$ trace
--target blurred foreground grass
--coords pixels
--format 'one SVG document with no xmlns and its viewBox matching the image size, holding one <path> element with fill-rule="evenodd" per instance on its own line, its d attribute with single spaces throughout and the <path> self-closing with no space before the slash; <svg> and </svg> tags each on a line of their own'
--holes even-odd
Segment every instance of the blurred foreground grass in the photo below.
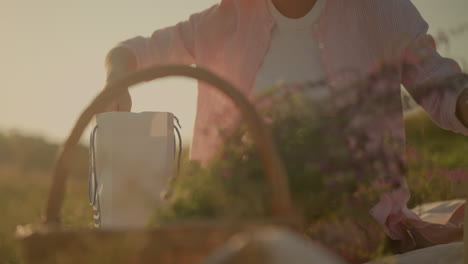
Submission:
<svg viewBox="0 0 468 264">
<path fill-rule="evenodd" d="M 27 136 L 16 133 L 0 135 L 0 244 L 0 264 L 12 264 L 21 263 L 15 248 L 15 242 L 13 236 L 16 225 L 39 222 L 44 209 L 50 184 L 52 166 L 58 146 L 37 137 Z M 70 181 L 67 187 L 67 193 L 63 213 L 63 221 L 65 225 L 71 225 L 79 227 L 90 227 L 92 216 L 87 200 L 87 149 L 81 145 L 78 149 L 77 162 L 72 171 Z"/>
<path fill-rule="evenodd" d="M 50 183 L 50 173 L 58 146 L 37 137 L 27 136 L 16 133 L 0 134 L 0 264 L 14 264 L 21 263 L 16 252 L 13 235 L 16 225 L 39 221 L 47 198 L 47 194 Z M 409 152 L 409 169 L 407 180 L 412 192 L 412 197 L 409 203 L 409 207 L 425 202 L 456 198 L 450 192 L 450 182 L 448 178 L 433 172 L 437 172 L 443 169 L 468 168 L 468 160 L 464 157 L 468 144 L 466 137 L 438 129 L 424 113 L 417 111 L 406 115 L 407 141 Z M 92 220 L 92 209 L 88 206 L 87 195 L 87 182 L 88 164 L 86 147 L 80 145 L 68 187 L 64 209 L 62 214 L 64 224 L 76 227 L 90 227 Z"/>
</svg>

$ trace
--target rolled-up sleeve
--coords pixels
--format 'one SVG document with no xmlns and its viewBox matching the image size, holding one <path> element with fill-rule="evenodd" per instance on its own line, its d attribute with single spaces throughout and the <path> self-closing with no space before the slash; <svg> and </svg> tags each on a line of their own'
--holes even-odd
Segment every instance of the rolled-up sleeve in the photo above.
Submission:
<svg viewBox="0 0 468 264">
<path fill-rule="evenodd" d="M 405 27 L 405 31 L 413 36 L 411 40 L 406 46 L 403 54 L 402 83 L 418 104 L 422 106 L 436 124 L 444 129 L 468 135 L 468 128 L 465 127 L 456 116 L 456 104 L 459 96 L 464 89 L 468 88 L 468 81 L 466 77 L 462 72 L 460 67 L 454 60 L 443 57 L 437 52 L 434 38 L 427 33 L 428 29 L 428 25 L 410 1 L 406 0 L 402 0 L 403 6 L 402 13 L 404 17 L 400 20 L 405 23 L 401 23 L 400 27 Z"/>
<path fill-rule="evenodd" d="M 210 8 L 198 13 L 191 15 L 189 19 L 172 26 L 154 31 L 150 37 L 144 37 L 140 36 L 129 39 L 119 43 L 117 47 L 125 47 L 132 51 L 137 60 L 137 69 L 140 69 L 159 64 L 195 64 L 195 38 L 200 24 L 209 17 L 212 17 L 217 11 L 219 5 L 215 5 Z"/>
<path fill-rule="evenodd" d="M 453 60 L 442 56 L 437 52 L 435 40 L 428 32 L 428 25 L 410 0 L 393 0 L 379 2 L 385 7 L 386 23 L 390 40 L 396 39 L 398 44 L 401 67 L 402 83 L 415 100 L 429 115 L 434 122 L 441 128 L 468 135 L 468 130 L 456 116 L 456 106 L 458 98 L 462 91 L 468 87 L 466 75 L 462 73 L 460 66 Z M 370 213 L 384 228 L 390 238 L 396 240 L 411 240 L 407 230 L 411 228 L 418 232 L 425 232 L 429 230 L 435 235 L 452 228 L 443 226 L 435 226 L 422 220 L 413 212 L 407 208 L 407 203 L 410 198 L 410 192 L 405 182 L 401 187 L 382 194 L 379 202 L 371 209 Z M 434 236 L 432 240 L 437 243 L 445 240 L 443 236 L 438 238 Z"/>
</svg>

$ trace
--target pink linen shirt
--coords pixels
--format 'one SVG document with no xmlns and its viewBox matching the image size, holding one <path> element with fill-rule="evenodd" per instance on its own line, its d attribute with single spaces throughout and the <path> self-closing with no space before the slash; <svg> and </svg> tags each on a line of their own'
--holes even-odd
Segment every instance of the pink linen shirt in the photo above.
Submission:
<svg viewBox="0 0 468 264">
<path fill-rule="evenodd" d="M 428 26 L 417 10 L 409 0 L 327 0 L 323 11 L 317 22 L 310 30 L 319 43 L 321 62 L 330 84 L 337 87 L 344 87 L 357 78 L 367 75 L 383 63 L 398 64 L 399 79 L 388 89 L 394 89 L 396 95 L 388 99 L 401 106 L 400 83 L 405 87 L 438 125 L 443 128 L 468 135 L 468 131 L 455 116 L 455 109 L 458 96 L 465 87 L 448 87 L 438 96 L 430 96 L 423 98 L 416 98 L 422 83 L 447 77 L 462 72 L 457 63 L 450 59 L 441 57 L 436 50 L 433 38 L 427 34 Z M 251 98 L 255 77 L 268 51 L 272 31 L 275 23 L 267 7 L 267 0 L 225 0 L 199 13 L 191 15 L 189 19 L 174 26 L 155 31 L 150 37 L 138 37 L 127 40 L 119 44 L 130 49 L 136 57 L 139 69 L 158 64 L 195 64 L 210 70 L 234 84 L 246 96 Z M 220 93 L 200 81 L 195 125 L 191 151 L 191 158 L 205 163 L 214 156 L 222 141 L 216 128 L 228 128 L 234 124 L 237 117 L 237 113 L 230 102 Z M 403 221 L 409 218 L 416 228 L 427 228 L 426 224 L 406 208 L 410 192 L 404 187 L 393 192 L 382 194 L 381 201 L 370 211 L 376 220 L 382 224 L 391 239 L 405 239 Z M 389 128 L 395 138 L 404 139 L 404 124 L 402 113 L 395 124 Z M 342 74 L 352 68 L 353 74 Z"/>
</svg>

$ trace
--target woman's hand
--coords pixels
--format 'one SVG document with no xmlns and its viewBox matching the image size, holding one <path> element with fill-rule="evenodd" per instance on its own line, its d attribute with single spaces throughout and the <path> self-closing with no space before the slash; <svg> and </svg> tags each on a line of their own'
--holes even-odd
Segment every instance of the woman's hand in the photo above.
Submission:
<svg viewBox="0 0 468 264">
<path fill-rule="evenodd" d="M 107 84 L 108 84 L 118 79 L 127 74 L 136 70 L 136 59 L 132 52 L 126 48 L 122 47 L 118 47 L 111 50 L 108 54 L 106 58 Z M 132 101 L 128 88 L 124 94 L 123 94 L 113 102 L 106 108 L 106 112 L 115 112 L 113 111 L 129 112 L 131 111 Z"/>
<path fill-rule="evenodd" d="M 129 91 L 127 90 L 123 95 L 113 102 L 106 108 L 105 112 L 130 112 L 131 110 L 132 104 L 132 100 Z"/>
</svg>

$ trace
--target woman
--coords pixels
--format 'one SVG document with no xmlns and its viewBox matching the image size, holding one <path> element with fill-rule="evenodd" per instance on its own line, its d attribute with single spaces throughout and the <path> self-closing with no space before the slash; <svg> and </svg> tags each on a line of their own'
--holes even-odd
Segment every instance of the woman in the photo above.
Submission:
<svg viewBox="0 0 468 264">
<path fill-rule="evenodd" d="M 234 84 L 245 95 L 250 97 L 279 80 L 288 83 L 327 78 L 335 91 L 339 91 L 352 81 L 369 74 L 381 64 L 391 64 L 397 68 L 398 75 L 388 88 L 394 90 L 394 95 L 388 101 L 401 106 L 400 83 L 404 86 L 440 127 L 468 135 L 468 83 L 459 83 L 440 87 L 437 94 L 424 94 L 426 83 L 438 83 L 445 78 L 462 73 L 456 62 L 440 56 L 436 51 L 433 38 L 427 34 L 428 26 L 417 10 L 409 0 L 225 0 L 218 4 L 172 27 L 155 31 L 151 37 L 137 37 L 123 42 L 109 52 L 106 62 L 109 82 L 127 72 L 144 68 L 156 64 L 195 64 L 210 70 Z M 371 210 L 371 214 L 382 225 L 390 239 L 413 243 L 413 237 L 408 235 L 408 231 L 422 235 L 423 243 L 445 243 L 459 238 L 461 227 L 455 225 L 439 226 L 427 224 L 406 208 L 409 193 L 403 179 L 400 187 L 391 192 L 383 194 L 379 203 Z M 216 131 L 218 127 L 230 128 L 235 122 L 237 113 L 230 102 L 204 83 L 200 83 L 197 105 L 197 113 L 190 158 L 206 164 L 222 141 Z M 131 111 L 131 96 L 127 93 L 109 107 L 109 111 Z M 390 130 L 395 139 L 404 139 L 403 118 L 400 112 L 395 125 L 378 130 Z"/>
</svg>

